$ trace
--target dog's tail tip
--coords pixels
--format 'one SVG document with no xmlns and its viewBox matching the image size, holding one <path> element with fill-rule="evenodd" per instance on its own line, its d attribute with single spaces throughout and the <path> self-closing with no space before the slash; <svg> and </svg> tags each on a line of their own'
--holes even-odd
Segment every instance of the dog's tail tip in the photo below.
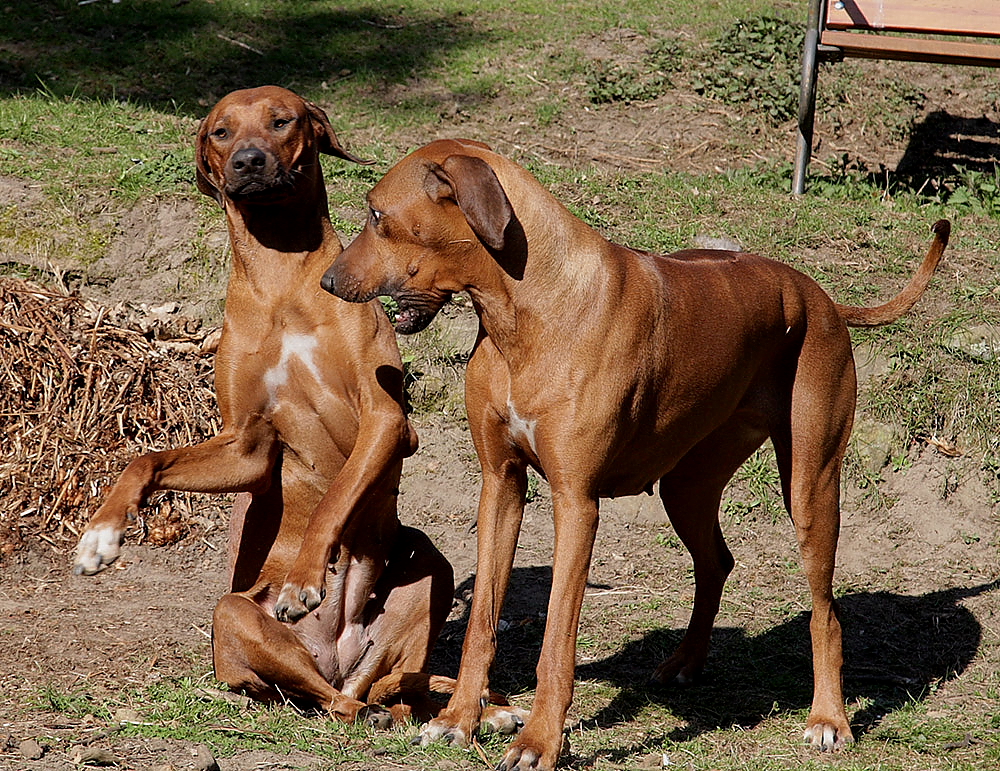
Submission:
<svg viewBox="0 0 1000 771">
<path fill-rule="evenodd" d="M 378 680 L 370 687 L 367 700 L 371 704 L 383 704 L 391 699 L 408 694 L 423 694 L 434 693 L 446 695 L 454 694 L 456 680 L 450 677 L 419 672 L 395 672 L 384 676 Z M 509 706 L 509 702 L 504 696 L 493 691 L 488 691 L 485 695 L 486 703 L 501 706 Z"/>
<path fill-rule="evenodd" d="M 839 313 L 848 327 L 871 327 L 880 326 L 896 321 L 913 307 L 927 288 L 948 243 L 952 224 L 945 218 L 934 223 L 932 229 L 934 239 L 922 263 L 908 284 L 896 297 L 881 305 L 872 308 L 836 305 Z"/>
</svg>

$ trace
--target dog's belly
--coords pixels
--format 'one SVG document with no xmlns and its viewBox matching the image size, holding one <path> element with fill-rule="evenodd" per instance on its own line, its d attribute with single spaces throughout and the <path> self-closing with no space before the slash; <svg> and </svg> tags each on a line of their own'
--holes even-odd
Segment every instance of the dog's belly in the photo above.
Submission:
<svg viewBox="0 0 1000 771">
<path fill-rule="evenodd" d="M 340 688 L 345 677 L 338 654 L 338 647 L 336 641 L 337 609 L 325 602 L 320 607 L 297 622 L 292 628 L 303 644 L 312 655 L 322 676 L 335 687 Z"/>
<path fill-rule="evenodd" d="M 640 493 L 652 494 L 654 485 L 667 471 L 662 472 L 635 474 L 612 474 L 603 478 L 598 488 L 599 498 L 615 498 L 636 495 Z"/>
<path fill-rule="evenodd" d="M 751 387 L 735 408 L 727 407 L 724 411 L 692 412 L 679 418 L 675 424 L 668 424 L 663 431 L 633 437 L 610 459 L 600 475 L 597 487 L 600 497 L 610 498 L 645 493 L 652 494 L 654 484 L 680 466 L 687 472 L 692 466 L 685 460 L 692 451 L 701 462 L 712 463 L 717 459 L 713 456 L 704 457 L 702 447 L 706 441 L 720 453 L 728 447 L 742 448 L 760 445 L 768 437 L 767 414 L 774 409 L 766 392 Z"/>
</svg>

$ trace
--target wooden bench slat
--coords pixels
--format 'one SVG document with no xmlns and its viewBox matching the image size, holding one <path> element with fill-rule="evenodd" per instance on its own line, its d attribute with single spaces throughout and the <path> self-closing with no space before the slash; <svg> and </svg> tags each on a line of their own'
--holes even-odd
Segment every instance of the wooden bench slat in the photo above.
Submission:
<svg viewBox="0 0 1000 771">
<path fill-rule="evenodd" d="M 841 0 L 827 0 L 826 26 L 831 29 L 862 29 L 978 36 L 1000 36 L 1000 2 L 996 0 Z"/>
<path fill-rule="evenodd" d="M 870 35 L 839 31 L 827 30 L 822 33 L 820 41 L 823 45 L 833 46 L 841 50 L 844 56 L 863 58 L 930 62 L 991 67 L 1000 67 L 1000 45 L 971 43 L 930 39 L 899 38 L 882 35 Z"/>
<path fill-rule="evenodd" d="M 920 37 L 874 34 L 882 31 L 929 35 L 974 37 L 987 40 L 1000 37 L 1000 0 L 808 0 L 809 12 L 803 51 L 799 106 L 798 133 L 792 191 L 797 195 L 804 193 L 807 170 L 812 151 L 818 60 L 836 60 L 845 57 L 931 62 L 962 65 L 1000 67 L 1000 43 L 944 40 L 934 37 Z"/>
</svg>

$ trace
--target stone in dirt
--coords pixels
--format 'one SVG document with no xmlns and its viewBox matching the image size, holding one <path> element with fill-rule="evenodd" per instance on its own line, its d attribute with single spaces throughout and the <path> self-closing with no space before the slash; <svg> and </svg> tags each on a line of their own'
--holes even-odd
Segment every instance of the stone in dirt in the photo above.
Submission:
<svg viewBox="0 0 1000 771">
<path fill-rule="evenodd" d="M 195 771 L 221 771 L 218 763 L 208 748 L 204 745 L 198 745 L 194 765 Z"/>
<path fill-rule="evenodd" d="M 20 742 L 18 749 L 21 755 L 28 760 L 37 760 L 43 757 L 44 753 L 44 749 L 35 739 L 27 739 Z"/>
</svg>

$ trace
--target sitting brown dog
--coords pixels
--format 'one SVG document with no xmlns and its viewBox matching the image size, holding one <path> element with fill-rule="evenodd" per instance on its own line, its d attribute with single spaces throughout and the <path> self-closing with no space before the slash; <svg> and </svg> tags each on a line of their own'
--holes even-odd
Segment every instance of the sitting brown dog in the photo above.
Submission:
<svg viewBox="0 0 1000 771">
<path fill-rule="evenodd" d="M 391 710 L 398 719 L 415 707 L 422 716 L 433 712 L 420 674 L 452 604 L 452 567 L 421 531 L 400 524 L 396 507 L 402 460 L 414 452 L 418 441 L 403 411 L 402 367 L 393 330 L 379 303 L 349 304 L 321 292 L 319 278 L 342 249 L 329 217 L 319 153 L 357 161 L 342 148 L 323 111 L 284 88 L 266 87 L 234 92 L 222 99 L 201 123 L 196 142 L 198 188 L 218 201 L 226 214 L 233 251 L 223 331 L 215 363 L 216 389 L 224 427 L 216 437 L 198 445 L 142 455 L 127 467 L 83 534 L 76 555 L 75 573 L 94 574 L 116 559 L 127 522 L 154 490 L 169 489 L 238 494 L 228 535 L 232 591 L 217 604 L 212 628 L 216 677 L 265 702 L 287 698 L 324 708 L 343 720 L 354 720 L 374 686 L 380 700 L 407 683 L 419 691 Z M 335 540 L 339 550 L 323 568 L 312 611 L 307 614 L 298 595 L 280 594 L 287 573 L 304 543 Z M 372 709 L 372 720 L 385 723 L 386 712 Z"/>
<path fill-rule="evenodd" d="M 785 504 L 794 524 L 812 597 L 814 696 L 804 735 L 815 748 L 836 749 L 853 740 L 841 688 L 842 644 L 832 584 L 839 525 L 839 480 L 856 402 L 856 379 L 848 326 L 884 325 L 905 313 L 925 290 L 947 242 L 949 224 L 937 222 L 935 240 L 919 271 L 899 297 L 875 309 L 838 305 L 809 277 L 781 263 L 741 252 L 693 250 L 660 257 L 610 243 L 570 213 L 526 171 L 475 142 L 443 140 L 421 148 L 396 165 L 370 192 L 368 225 L 323 276 L 324 288 L 343 299 L 360 302 L 388 294 L 400 305 L 396 330 L 410 334 L 424 328 L 454 292 L 468 291 L 481 322 L 478 340 L 467 370 L 467 416 L 484 475 L 478 515 L 478 569 L 472 608 L 456 689 L 446 709 L 423 730 L 422 739 L 469 743 L 480 723 L 481 701 L 495 653 L 496 632 L 522 519 L 528 465 L 545 474 L 551 486 L 555 524 L 553 579 L 534 707 L 521 735 L 513 742 L 498 769 L 553 769 L 559 755 L 565 717 L 572 698 L 576 631 L 598 522 L 598 499 L 651 491 L 656 482 L 669 518 L 693 557 L 697 591 L 689 629 L 677 650 L 653 675 L 660 683 L 693 681 L 703 669 L 724 583 L 734 564 L 718 523 L 722 489 L 742 462 L 770 436 L 777 458 Z"/>
</svg>

